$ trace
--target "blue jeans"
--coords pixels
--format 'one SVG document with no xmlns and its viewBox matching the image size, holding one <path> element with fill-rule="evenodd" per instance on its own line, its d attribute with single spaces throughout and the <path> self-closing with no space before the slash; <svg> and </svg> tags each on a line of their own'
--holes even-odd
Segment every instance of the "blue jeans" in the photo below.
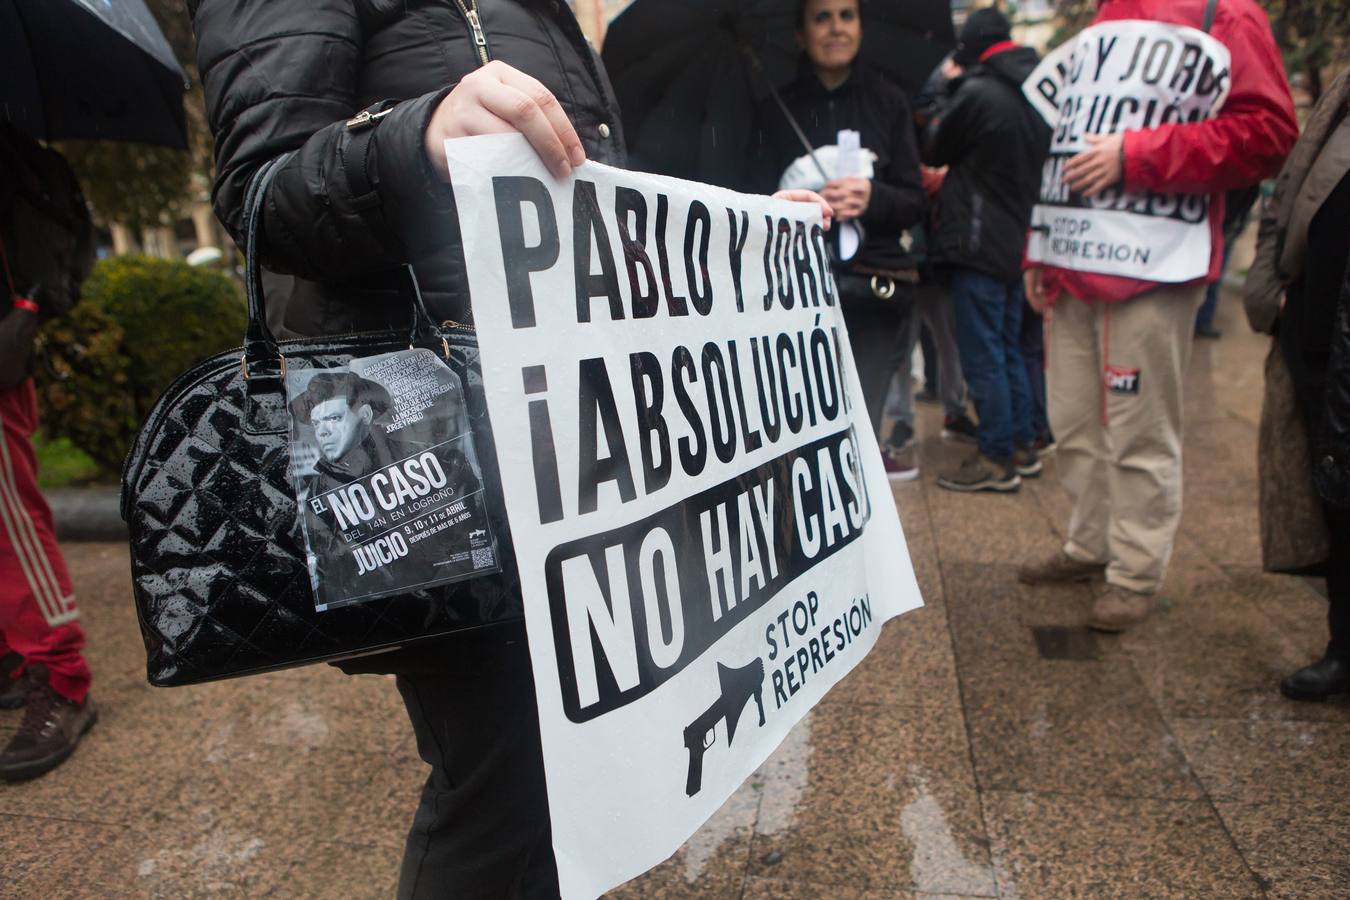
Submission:
<svg viewBox="0 0 1350 900">
<path fill-rule="evenodd" d="M 1216 281 L 1209 284 L 1207 288 L 1205 298 L 1197 314 L 1195 326 L 1196 331 L 1207 330 L 1212 327 L 1219 297 L 1220 282 Z"/>
<path fill-rule="evenodd" d="M 1223 274 L 1226 269 L 1230 256 L 1233 241 L 1226 240 L 1222 261 L 1219 280 L 1210 283 L 1207 287 L 1205 298 L 1197 314 L 1195 326 L 1197 331 L 1206 330 L 1212 328 L 1219 298 Z"/>
<path fill-rule="evenodd" d="M 1015 446 L 1026 446 L 1034 440 L 1031 398 L 1020 348 L 1022 312 L 1025 301 L 1021 285 L 1016 282 L 1007 283 L 983 273 L 967 269 L 953 269 L 951 279 L 956 335 L 961 358 L 961 367 L 978 416 L 978 446 L 981 453 L 992 460 L 1005 462 L 1011 459 Z"/>
</svg>

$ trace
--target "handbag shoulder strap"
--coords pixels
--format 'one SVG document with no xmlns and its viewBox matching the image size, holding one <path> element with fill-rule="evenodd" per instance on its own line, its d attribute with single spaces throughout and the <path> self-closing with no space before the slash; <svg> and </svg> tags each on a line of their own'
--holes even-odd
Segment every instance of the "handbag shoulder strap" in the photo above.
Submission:
<svg viewBox="0 0 1350 900">
<path fill-rule="evenodd" d="M 1217 9 L 1218 0 L 1207 0 L 1203 21 L 1202 30 L 1206 33 L 1210 32 L 1214 22 Z"/>
</svg>

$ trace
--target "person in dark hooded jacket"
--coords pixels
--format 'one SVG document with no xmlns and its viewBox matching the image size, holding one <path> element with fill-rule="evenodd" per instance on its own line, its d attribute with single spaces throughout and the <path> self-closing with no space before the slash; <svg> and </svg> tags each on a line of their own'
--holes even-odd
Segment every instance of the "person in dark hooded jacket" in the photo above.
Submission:
<svg viewBox="0 0 1350 900">
<path fill-rule="evenodd" d="M 910 229 L 920 223 L 926 210 L 910 107 L 901 89 L 857 59 L 866 18 L 857 0 L 801 0 L 798 5 L 797 38 L 803 51 L 798 77 L 782 91 L 782 99 L 815 150 L 811 159 L 779 105 L 769 100 L 758 111 L 748 185 L 761 193 L 789 187 L 819 189 L 843 227 L 835 229 L 835 273 L 856 371 L 875 430 L 879 433 L 886 394 L 894 367 L 894 350 L 908 316 L 910 296 L 920 277 Z M 838 170 L 840 131 L 858 131 L 863 175 Z M 892 476 L 898 474 L 890 455 L 883 457 Z M 856 248 L 845 246 L 849 232 L 858 236 Z"/>
<path fill-rule="evenodd" d="M 950 101 L 925 134 L 924 163 L 950 168 L 938 197 L 931 251 L 934 265 L 950 278 L 961 365 L 979 418 L 978 451 L 938 479 L 939 486 L 958 491 L 1014 491 L 1022 478 L 1038 475 L 1042 466 L 1032 445 L 1036 438 L 1030 389 L 1019 346 L 1024 297 L 1020 279 L 1023 250 L 1050 138 L 1048 127 L 1022 96 L 1021 83 L 1040 61 L 1034 51 L 1011 42 L 1009 20 L 993 7 L 974 11 L 963 26 L 949 72 Z"/>
</svg>

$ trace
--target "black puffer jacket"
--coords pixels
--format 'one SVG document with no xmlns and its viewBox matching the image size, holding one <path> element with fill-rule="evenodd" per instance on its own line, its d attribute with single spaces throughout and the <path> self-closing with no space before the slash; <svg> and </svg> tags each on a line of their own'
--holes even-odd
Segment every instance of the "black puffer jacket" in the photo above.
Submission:
<svg viewBox="0 0 1350 900">
<path fill-rule="evenodd" d="M 859 130 L 863 149 L 877 153 L 870 203 L 861 220 L 867 235 L 852 264 L 879 269 L 905 269 L 917 265 L 902 237 L 905 230 L 921 222 L 926 207 L 919 172 L 918 150 L 909 107 L 902 91 L 879 74 L 859 64 L 845 83 L 832 90 L 826 89 L 810 66 L 803 62 L 797 78 L 780 93 L 814 147 L 835 146 L 840 129 Z M 771 99 L 760 106 L 751 150 L 752 169 L 746 178 L 748 189 L 762 193 L 774 193 L 786 168 L 806 152 L 779 108 Z"/>
<path fill-rule="evenodd" d="M 1040 61 L 1035 51 L 1019 46 L 993 55 L 950 84 L 953 94 L 949 107 L 931 123 L 925 136 L 924 162 L 932 166 L 951 166 L 937 200 L 931 253 L 934 265 L 974 269 L 1007 281 L 1019 279 L 1027 230 L 1040 187 L 1041 170 L 1048 153 L 1051 129 L 1023 98 L 1020 85 Z"/>
<path fill-rule="evenodd" d="M 412 261 L 435 318 L 466 319 L 468 290 L 461 259 L 452 250 L 457 227 L 451 192 L 435 174 L 423 152 L 423 134 L 433 110 L 455 84 L 482 63 L 464 7 L 473 7 L 471 0 L 197 0 L 189 3 L 198 40 L 197 57 L 216 145 L 218 173 L 213 195 L 216 212 L 238 242 L 242 242 L 243 200 L 249 179 L 264 163 L 287 151 L 299 151 L 275 178 L 264 212 L 263 260 L 269 268 L 298 276 L 284 317 L 288 332 L 307 335 L 396 327 L 407 318 L 406 279 L 398 267 Z M 558 0 L 477 0 L 488 55 L 534 76 L 554 93 L 578 130 L 590 159 L 620 166 L 624 160 L 624 144 L 612 88 L 569 8 Z M 394 109 L 373 127 L 353 130 L 346 123 L 363 110 L 392 104 Z"/>
<path fill-rule="evenodd" d="M 406 326 L 411 300 L 403 265 L 411 261 L 434 318 L 468 321 L 468 292 L 451 191 L 432 169 L 422 145 L 431 112 L 458 81 L 481 65 L 470 24 L 455 0 L 198 0 L 190 4 L 198 43 L 197 57 L 216 145 L 215 209 L 237 241 L 243 243 L 244 197 L 250 179 L 269 159 L 298 150 L 272 183 L 264 210 L 261 256 L 269 268 L 297 275 L 284 319 L 288 334 L 319 335 Z M 614 95 L 601 66 L 567 7 L 556 0 L 477 0 L 489 56 L 536 77 L 554 93 L 576 127 L 590 159 L 622 166 L 626 155 Z M 346 672 L 441 672 L 447 661 L 439 641 L 339 663 Z M 346 123 L 361 111 L 394 103 L 393 109 L 370 129 L 351 129 Z M 505 631 L 519 638 L 519 627 Z"/>
</svg>

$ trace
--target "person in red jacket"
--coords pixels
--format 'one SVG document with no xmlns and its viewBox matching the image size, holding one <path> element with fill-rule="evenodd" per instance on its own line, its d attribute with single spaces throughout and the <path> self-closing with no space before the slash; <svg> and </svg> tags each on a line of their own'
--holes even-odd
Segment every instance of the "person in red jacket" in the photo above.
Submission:
<svg viewBox="0 0 1350 900">
<path fill-rule="evenodd" d="M 1254 0 L 1101 0 L 1093 24 L 1049 56 L 1024 84 L 1024 93 L 1053 127 L 1051 150 L 1032 222 L 1024 279 L 1029 301 L 1037 310 L 1055 302 L 1049 338 L 1049 412 L 1059 444 L 1059 473 L 1074 503 L 1065 544 L 1049 558 L 1028 563 L 1018 571 L 1021 582 L 1032 584 L 1106 579 L 1093 604 L 1088 625 L 1116 633 L 1148 617 L 1164 577 L 1181 511 L 1182 380 L 1206 283 L 1218 279 L 1223 256 L 1223 192 L 1275 174 L 1298 135 L 1292 100 L 1268 20 Z"/>
</svg>

